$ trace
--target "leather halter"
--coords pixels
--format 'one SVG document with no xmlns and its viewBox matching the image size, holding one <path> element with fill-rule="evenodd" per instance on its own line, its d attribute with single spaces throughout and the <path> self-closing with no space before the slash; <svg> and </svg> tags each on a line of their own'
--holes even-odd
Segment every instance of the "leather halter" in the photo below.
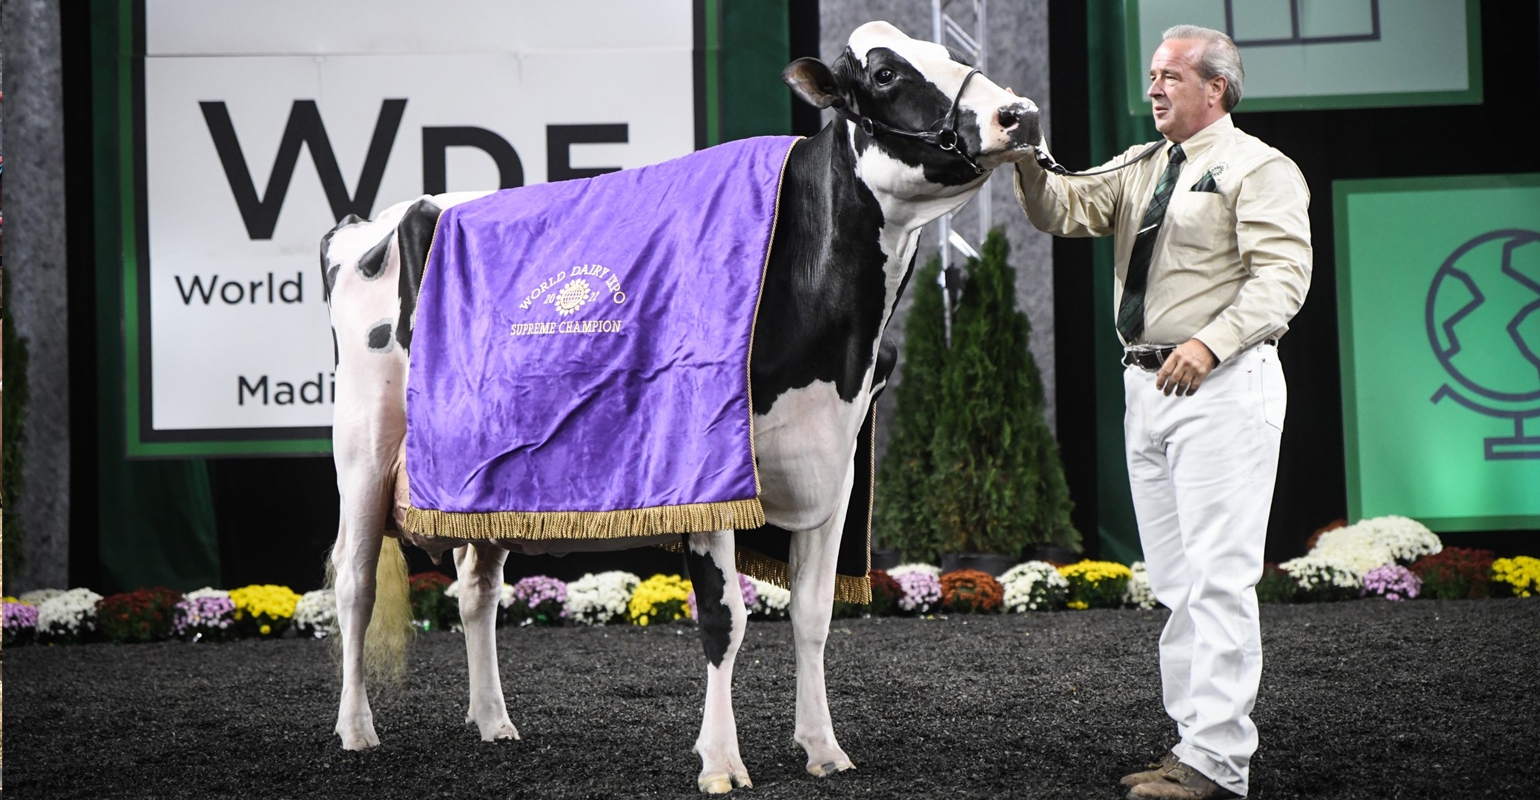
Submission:
<svg viewBox="0 0 1540 800">
<path fill-rule="evenodd" d="M 945 151 L 957 153 L 977 174 L 983 174 L 987 171 L 979 166 L 974 158 L 967 153 L 956 129 L 956 117 L 961 97 L 972 78 L 980 72 L 973 68 L 964 79 L 946 115 L 936 121 L 927 131 L 912 131 L 893 127 L 866 116 L 853 113 L 841 97 L 833 106 L 837 112 L 860 127 L 869 136 L 875 138 L 884 135 L 890 135 L 919 140 Z"/>
</svg>

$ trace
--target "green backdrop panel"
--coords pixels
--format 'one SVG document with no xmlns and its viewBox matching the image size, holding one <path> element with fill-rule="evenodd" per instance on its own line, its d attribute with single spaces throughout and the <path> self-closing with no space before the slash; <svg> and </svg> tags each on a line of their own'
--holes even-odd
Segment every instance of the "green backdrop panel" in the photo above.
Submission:
<svg viewBox="0 0 1540 800">
<path fill-rule="evenodd" d="M 1355 519 L 1393 513 L 1414 517 L 1441 531 L 1540 527 L 1540 175 L 1339 181 L 1334 184 L 1345 433 L 1350 515 Z"/>
<path fill-rule="evenodd" d="M 1481 103 L 1482 92 L 1479 0 L 1126 0 L 1130 18 L 1127 68 L 1132 79 L 1127 95 L 1130 111 L 1147 110 L 1145 75 L 1163 30 L 1177 24 L 1201 25 L 1230 33 L 1240 49 L 1245 68 L 1245 96 L 1242 111 L 1265 110 Z"/>
</svg>

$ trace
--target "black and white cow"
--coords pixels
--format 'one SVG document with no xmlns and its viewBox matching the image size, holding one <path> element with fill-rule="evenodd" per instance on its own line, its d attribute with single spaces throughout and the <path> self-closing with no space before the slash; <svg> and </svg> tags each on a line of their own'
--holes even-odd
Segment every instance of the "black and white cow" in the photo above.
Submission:
<svg viewBox="0 0 1540 800">
<path fill-rule="evenodd" d="M 872 22 L 857 29 L 835 64 L 799 58 L 782 75 L 803 101 L 840 112 L 819 134 L 796 145 L 789 156 L 752 350 L 754 437 L 767 522 L 793 533 L 789 560 L 797 670 L 795 739 L 807 752 L 807 771 L 820 777 L 854 767 L 836 739 L 828 709 L 823 660 L 836 581 L 835 564 L 852 486 L 857 436 L 872 400 L 894 359 L 882 336 L 911 272 L 922 226 L 968 202 L 995 168 L 1022 159 L 1040 139 L 1036 106 L 989 81 L 940 45 L 910 39 L 888 23 Z M 366 636 L 403 630 L 404 570 L 398 546 L 380 549 L 385 535 L 399 536 L 400 492 L 411 323 L 429 241 L 441 209 L 479 194 L 430 196 L 389 208 L 373 221 L 345 220 L 322 241 L 322 255 L 336 348 L 335 458 L 343 511 L 332 556 L 343 643 L 343 685 L 336 729 L 346 750 L 378 745 L 364 683 Z M 736 575 L 733 531 L 689 535 L 685 558 L 698 594 L 700 626 L 708 662 L 704 717 L 696 748 L 703 762 L 697 785 L 711 793 L 752 785 L 739 751 L 730 693 L 732 670 L 747 618 Z M 454 547 L 462 588 L 460 603 L 469 656 L 469 722 L 477 726 L 483 739 L 519 738 L 504 703 L 495 648 L 494 616 L 506 554 L 624 548 L 679 540 L 675 535 L 580 542 L 452 541 L 404 538 L 435 553 Z"/>
</svg>

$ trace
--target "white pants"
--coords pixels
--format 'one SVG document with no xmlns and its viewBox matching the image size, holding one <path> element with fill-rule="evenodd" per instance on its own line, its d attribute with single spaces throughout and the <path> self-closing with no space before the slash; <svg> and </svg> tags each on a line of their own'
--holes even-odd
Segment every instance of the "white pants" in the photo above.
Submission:
<svg viewBox="0 0 1540 800">
<path fill-rule="evenodd" d="M 1172 611 L 1159 643 L 1164 706 L 1177 725 L 1180 741 L 1173 750 L 1180 759 L 1225 788 L 1246 795 L 1249 761 L 1259 741 L 1250 715 L 1258 692 L 1262 659 L 1256 585 L 1262 574 L 1265 542 L 1287 394 L 1275 347 L 1265 344 L 1241 351 L 1211 372 L 1193 396 L 1165 395 L 1155 388 L 1155 373 L 1131 366 L 1125 370 L 1125 438 L 1132 495 L 1151 586 L 1157 600 Z"/>
</svg>

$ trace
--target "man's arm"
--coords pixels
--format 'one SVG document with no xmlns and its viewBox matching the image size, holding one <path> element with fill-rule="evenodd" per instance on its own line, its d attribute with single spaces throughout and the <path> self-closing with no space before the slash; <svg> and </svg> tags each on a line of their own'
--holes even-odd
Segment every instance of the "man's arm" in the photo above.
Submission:
<svg viewBox="0 0 1540 800">
<path fill-rule="evenodd" d="M 1114 233 L 1116 209 L 1122 195 L 1123 177 L 1122 171 L 1096 176 L 1062 176 L 1047 172 L 1029 157 L 1016 165 L 1015 188 L 1018 201 L 1031 222 L 1038 230 L 1054 235 L 1072 237 L 1105 236 Z M 1120 155 L 1104 166 L 1114 166 L 1126 161 L 1137 147 Z"/>
<path fill-rule="evenodd" d="M 1313 260 L 1308 214 L 1309 190 L 1295 164 L 1283 158 L 1271 158 L 1245 179 L 1237 197 L 1237 242 L 1243 266 L 1250 272 L 1230 306 L 1168 357 L 1156 377 L 1156 386 L 1166 394 L 1189 395 L 1195 393 L 1213 367 L 1246 347 L 1255 344 L 1286 325 L 1299 310 L 1308 291 Z"/>
<path fill-rule="evenodd" d="M 1313 260 L 1308 212 L 1309 190 L 1295 164 L 1282 157 L 1269 159 L 1243 181 L 1236 201 L 1237 243 L 1243 265 L 1249 273 L 1232 304 L 1195 335 L 1221 361 L 1286 326 L 1302 306 L 1309 287 Z"/>
</svg>

